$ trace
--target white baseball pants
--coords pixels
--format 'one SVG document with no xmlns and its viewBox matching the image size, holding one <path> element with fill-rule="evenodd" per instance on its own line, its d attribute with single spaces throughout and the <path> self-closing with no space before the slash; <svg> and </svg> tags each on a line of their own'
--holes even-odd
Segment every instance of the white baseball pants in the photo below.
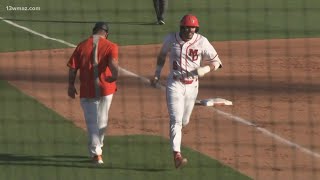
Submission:
<svg viewBox="0 0 320 180">
<path fill-rule="evenodd" d="M 199 84 L 197 80 L 190 84 L 184 84 L 178 80 L 169 79 L 168 82 L 166 91 L 167 101 L 167 105 L 170 118 L 170 140 L 171 146 L 173 151 L 177 152 L 181 152 L 182 129 L 182 127 L 185 127 L 189 122 L 190 117 L 198 94 L 198 86 Z"/>
<path fill-rule="evenodd" d="M 108 114 L 111 104 L 113 96 L 113 94 L 109 95 L 98 98 L 81 98 L 80 100 L 84 115 L 87 127 L 88 135 L 88 148 L 90 156 L 98 155 L 102 155 L 102 150 L 105 130 L 107 126 L 108 120 Z"/>
</svg>

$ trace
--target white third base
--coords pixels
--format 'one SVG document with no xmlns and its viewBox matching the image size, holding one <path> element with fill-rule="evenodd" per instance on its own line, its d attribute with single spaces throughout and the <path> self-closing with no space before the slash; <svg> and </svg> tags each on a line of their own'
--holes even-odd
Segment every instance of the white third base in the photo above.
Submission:
<svg viewBox="0 0 320 180">
<path fill-rule="evenodd" d="M 209 106 L 224 105 L 232 105 L 234 104 L 230 101 L 222 98 L 207 98 L 209 99 L 197 100 L 196 100 L 195 104 L 198 105 Z"/>
</svg>

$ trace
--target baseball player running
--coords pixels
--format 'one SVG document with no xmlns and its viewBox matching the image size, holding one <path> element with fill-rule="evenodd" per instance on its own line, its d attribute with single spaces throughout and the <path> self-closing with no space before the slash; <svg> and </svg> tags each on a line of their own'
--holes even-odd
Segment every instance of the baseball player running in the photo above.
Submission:
<svg viewBox="0 0 320 180">
<path fill-rule="evenodd" d="M 180 168 L 187 164 L 187 159 L 182 156 L 181 151 L 182 127 L 185 127 L 188 123 L 197 97 L 199 82 L 198 78 L 203 76 L 212 70 L 216 70 L 222 67 L 222 64 L 215 49 L 204 36 L 198 34 L 199 28 L 199 23 L 197 17 L 191 14 L 187 14 L 180 20 L 180 31 L 175 33 L 171 33 L 166 36 L 157 59 L 157 64 L 154 77 L 151 81 L 152 86 L 157 87 L 159 82 L 161 71 L 165 63 L 166 56 L 169 52 L 170 69 L 170 73 L 167 79 L 166 97 L 168 110 L 170 118 L 170 140 L 174 158 L 174 163 L 176 168 Z"/>
<path fill-rule="evenodd" d="M 109 28 L 107 23 L 101 22 L 97 22 L 93 29 L 93 35 L 79 44 L 73 53 L 67 65 L 69 68 L 69 77 L 68 96 L 74 99 L 77 92 L 74 85 L 77 72 L 80 69 L 80 100 L 86 122 L 88 134 L 88 149 L 94 163 L 99 164 L 103 164 L 102 153 L 104 134 L 108 121 L 108 113 L 113 96 L 117 89 L 116 82 L 118 75 L 118 45 L 108 40 L 107 40 Z"/>
</svg>

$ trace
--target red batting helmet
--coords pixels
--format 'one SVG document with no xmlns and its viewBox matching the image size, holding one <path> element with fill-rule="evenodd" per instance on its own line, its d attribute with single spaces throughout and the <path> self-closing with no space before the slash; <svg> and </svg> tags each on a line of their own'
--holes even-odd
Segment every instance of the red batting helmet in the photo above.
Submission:
<svg viewBox="0 0 320 180">
<path fill-rule="evenodd" d="M 198 27 L 199 29 L 199 23 L 197 17 L 191 14 L 188 14 L 184 16 L 183 17 L 180 22 L 180 26 L 187 27 Z"/>
</svg>

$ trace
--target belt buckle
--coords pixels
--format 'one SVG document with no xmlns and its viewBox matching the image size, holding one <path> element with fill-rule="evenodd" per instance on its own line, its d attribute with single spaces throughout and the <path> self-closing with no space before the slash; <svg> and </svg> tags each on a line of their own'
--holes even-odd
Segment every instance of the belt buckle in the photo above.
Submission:
<svg viewBox="0 0 320 180">
<path fill-rule="evenodd" d="M 180 79 L 181 82 L 185 84 L 189 84 L 193 83 L 193 79 Z"/>
<path fill-rule="evenodd" d="M 195 79 L 180 79 L 180 83 L 181 82 L 185 84 L 192 84 L 194 80 Z"/>
<path fill-rule="evenodd" d="M 191 84 L 195 81 L 197 81 L 197 79 L 193 79 L 179 78 L 177 76 L 173 76 L 173 79 L 176 80 L 177 80 L 183 83 L 184 84 Z"/>
</svg>

